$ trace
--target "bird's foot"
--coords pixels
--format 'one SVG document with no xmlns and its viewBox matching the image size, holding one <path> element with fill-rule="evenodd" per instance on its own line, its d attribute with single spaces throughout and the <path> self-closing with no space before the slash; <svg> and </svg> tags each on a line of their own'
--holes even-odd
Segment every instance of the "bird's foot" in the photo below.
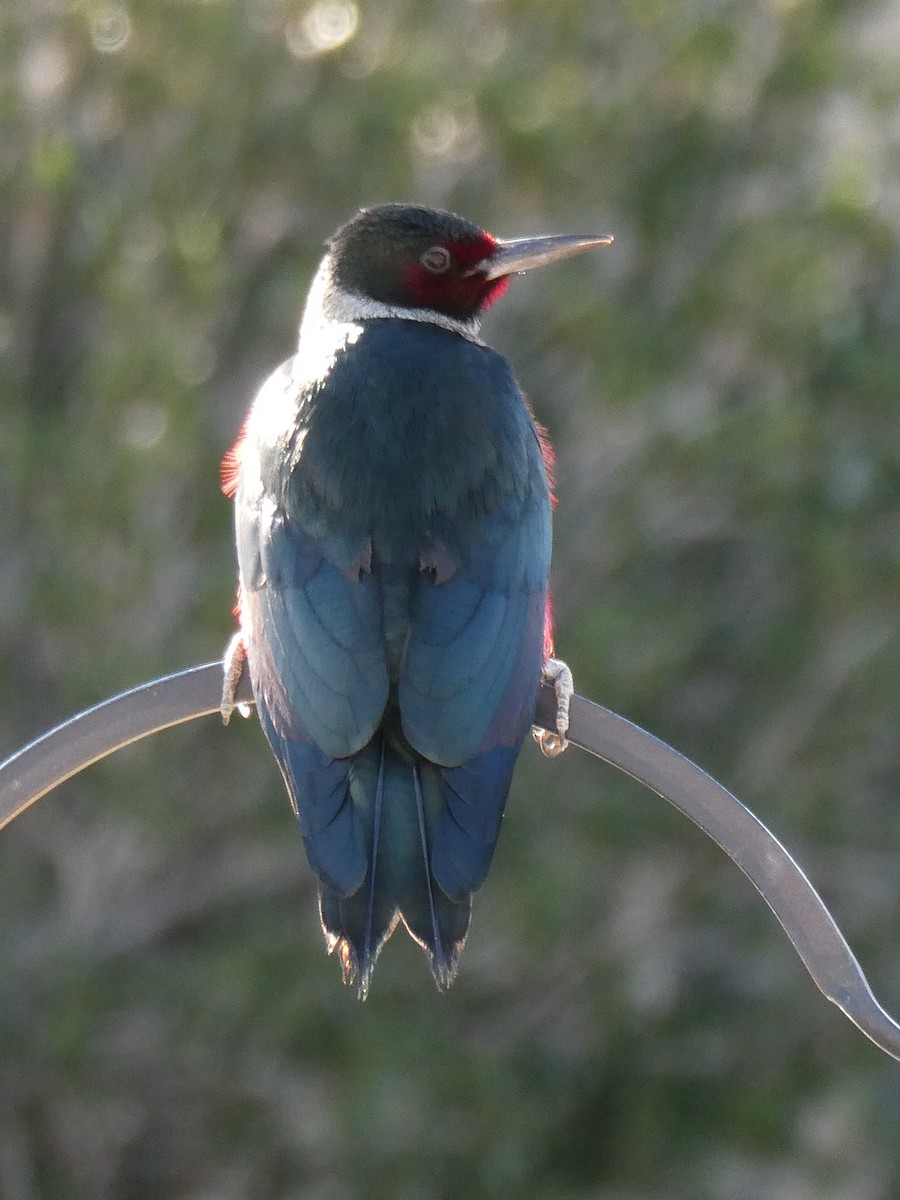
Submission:
<svg viewBox="0 0 900 1200">
<path fill-rule="evenodd" d="M 238 631 L 230 640 L 223 657 L 224 678 L 220 708 L 223 724 L 227 725 L 235 709 L 245 718 L 250 717 L 251 707 L 248 703 L 235 703 L 235 694 L 244 669 L 247 655 L 242 636 Z"/>
<path fill-rule="evenodd" d="M 566 735 L 569 725 L 569 704 L 574 691 L 573 675 L 565 662 L 554 658 L 547 658 L 542 671 L 542 681 L 553 685 L 557 706 L 555 731 L 534 727 L 533 735 L 545 756 L 553 758 L 563 753 L 569 745 Z"/>
</svg>

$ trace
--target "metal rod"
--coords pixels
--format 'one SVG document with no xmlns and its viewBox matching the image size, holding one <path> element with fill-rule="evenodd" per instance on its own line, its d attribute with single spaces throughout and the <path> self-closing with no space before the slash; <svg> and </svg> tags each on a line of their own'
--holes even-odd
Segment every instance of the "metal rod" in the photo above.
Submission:
<svg viewBox="0 0 900 1200">
<path fill-rule="evenodd" d="M 826 906 L 796 861 L 764 824 L 732 794 L 676 750 L 624 718 L 577 695 L 570 706 L 569 741 L 644 784 L 692 820 L 730 856 L 751 880 L 780 922 L 814 981 L 825 995 L 884 1052 L 900 1062 L 900 1026 L 877 1002 L 857 961 Z M 65 721 L 0 764 L 0 829 L 38 799 L 86 767 L 126 745 L 174 725 L 219 712 L 223 667 L 217 662 L 183 671 L 124 692 Z M 542 727 L 554 729 L 555 699 L 552 689 L 544 686 L 539 694 L 536 719 Z M 235 699 L 240 702 L 253 703 L 248 679 L 242 678 Z"/>
<path fill-rule="evenodd" d="M 47 732 L 0 764 L 0 829 L 47 793 L 93 763 L 136 741 L 178 724 L 219 712 L 223 679 L 223 665 L 217 662 L 188 669 L 142 685 L 93 706 Z M 235 702 L 254 702 L 247 675 L 240 680 Z"/>
<path fill-rule="evenodd" d="M 900 1026 L 878 1003 L 857 960 L 828 909 L 797 862 L 768 828 L 729 791 L 680 753 L 645 730 L 599 705 L 577 696 L 571 700 L 568 740 L 645 785 L 687 816 L 727 853 L 749 878 L 778 919 L 817 986 L 865 1035 L 887 1054 L 900 1062 Z M 542 688 L 536 717 L 543 727 L 554 728 L 555 700 L 548 688 Z"/>
</svg>

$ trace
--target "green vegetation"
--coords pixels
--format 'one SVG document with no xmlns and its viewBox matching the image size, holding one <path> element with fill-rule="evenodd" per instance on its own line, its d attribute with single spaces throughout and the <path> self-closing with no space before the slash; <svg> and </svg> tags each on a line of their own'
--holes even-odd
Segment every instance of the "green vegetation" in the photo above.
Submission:
<svg viewBox="0 0 900 1200">
<path fill-rule="evenodd" d="M 454 0 L 446 4 L 268 0 L 33 0 L 0 8 L 0 756 L 77 710 L 129 685 L 220 654 L 230 633 L 235 570 L 229 505 L 218 491 L 218 466 L 259 381 L 291 351 L 303 296 L 324 237 L 360 204 L 405 198 L 454 208 L 500 234 L 613 231 L 613 248 L 517 283 L 487 321 L 487 337 L 509 356 L 559 452 L 555 584 L 559 644 L 581 690 L 663 735 L 727 783 L 792 846 L 835 910 L 879 994 L 900 1008 L 897 932 L 900 907 L 900 190 L 900 42 L 895 11 L 875 1 Z M 257 727 L 207 722 L 155 738 L 88 771 L 5 830 L 0 845 L 0 1195 L 6 1200 L 404 1200 L 530 1196 L 564 1200 L 890 1200 L 900 1169 L 898 1072 L 819 996 L 756 893 L 716 849 L 654 797 L 574 752 L 551 764 L 525 748 L 491 877 L 481 893 L 457 985 L 439 997 L 418 951 L 399 936 L 385 949 L 368 1003 L 360 1007 L 322 951 L 311 879 L 276 767 Z"/>
</svg>

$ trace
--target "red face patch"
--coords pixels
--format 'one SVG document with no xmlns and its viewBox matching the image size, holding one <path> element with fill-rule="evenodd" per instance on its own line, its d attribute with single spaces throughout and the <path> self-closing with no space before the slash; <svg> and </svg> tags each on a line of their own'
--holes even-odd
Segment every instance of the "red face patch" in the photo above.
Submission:
<svg viewBox="0 0 900 1200">
<path fill-rule="evenodd" d="M 428 308 L 458 319 L 466 320 L 474 317 L 500 298 L 508 285 L 508 277 L 487 280 L 477 269 L 478 264 L 490 258 L 496 247 L 496 240 L 485 232 L 477 238 L 438 242 L 405 269 L 403 281 L 411 306 Z M 441 256 L 430 253 L 438 247 L 446 251 L 446 266 L 441 270 Z M 438 269 L 428 266 L 433 258 Z"/>
</svg>

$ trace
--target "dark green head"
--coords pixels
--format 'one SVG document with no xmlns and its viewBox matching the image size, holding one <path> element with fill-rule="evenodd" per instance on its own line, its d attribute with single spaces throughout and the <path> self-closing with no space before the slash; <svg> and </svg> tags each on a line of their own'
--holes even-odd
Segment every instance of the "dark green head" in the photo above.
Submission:
<svg viewBox="0 0 900 1200">
<path fill-rule="evenodd" d="M 506 290 L 509 275 L 595 246 L 608 244 L 611 238 L 553 237 L 503 242 L 467 220 L 452 213 L 406 204 L 387 204 L 363 210 L 336 231 L 327 244 L 332 290 L 388 307 L 429 310 L 458 321 L 473 321 Z"/>
</svg>

